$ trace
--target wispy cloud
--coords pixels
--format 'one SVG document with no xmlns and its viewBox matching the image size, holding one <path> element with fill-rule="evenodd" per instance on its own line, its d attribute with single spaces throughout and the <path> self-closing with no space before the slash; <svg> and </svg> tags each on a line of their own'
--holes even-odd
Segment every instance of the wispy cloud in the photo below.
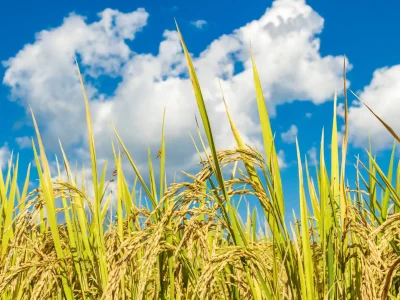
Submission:
<svg viewBox="0 0 400 300">
<path fill-rule="evenodd" d="M 307 153 L 309 161 L 308 161 L 310 165 L 316 165 L 318 161 L 317 158 L 317 149 L 314 147 L 313 147 L 307 151 Z"/>
<path fill-rule="evenodd" d="M 280 169 L 284 169 L 288 167 L 288 165 L 285 159 L 285 154 L 283 150 L 279 150 L 277 157 L 278 159 L 278 165 Z"/>
<path fill-rule="evenodd" d="M 198 29 L 204 29 L 207 24 L 208 24 L 206 20 L 204 20 L 200 19 L 200 20 L 193 21 L 190 23 Z"/>
<path fill-rule="evenodd" d="M 24 136 L 22 137 L 18 137 L 15 139 L 20 149 L 29 148 L 32 146 L 31 138 L 27 137 L 29 136 Z"/>
<path fill-rule="evenodd" d="M 8 161 L 10 157 L 10 152 L 7 144 L 5 144 L 1 147 L 0 148 L 0 171 L 6 166 Z"/>
<path fill-rule="evenodd" d="M 288 144 L 294 143 L 296 140 L 296 138 L 298 133 L 298 129 L 296 125 L 291 125 L 291 126 L 288 131 L 281 133 L 281 135 L 282 141 Z"/>
</svg>

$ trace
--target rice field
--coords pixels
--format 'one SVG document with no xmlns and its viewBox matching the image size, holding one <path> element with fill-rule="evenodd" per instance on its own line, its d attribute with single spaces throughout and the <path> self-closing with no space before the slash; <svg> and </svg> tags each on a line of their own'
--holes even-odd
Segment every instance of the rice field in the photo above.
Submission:
<svg viewBox="0 0 400 300">
<path fill-rule="evenodd" d="M 265 152 L 261 153 L 244 144 L 225 104 L 236 146 L 232 149 L 217 151 L 201 90 L 189 53 L 180 35 L 206 139 L 197 146 L 199 153 L 209 147 L 208 156 L 201 160 L 201 172 L 187 175 L 190 181 L 168 184 L 165 172 L 165 156 L 164 121 L 160 148 L 156 162 L 149 156 L 150 184 L 146 184 L 127 148 L 115 130 L 120 145 L 114 145 L 114 162 L 110 163 L 113 178 L 107 178 L 107 168 L 98 169 L 89 104 L 78 67 L 76 72 L 81 82 L 86 113 L 91 159 L 91 168 L 94 190 L 91 197 L 78 179 L 64 152 L 58 163 L 58 174 L 52 173 L 33 112 L 36 137 L 32 144 L 39 185 L 37 189 L 29 189 L 30 168 L 25 174 L 19 170 L 18 159 L 11 160 L 5 173 L 0 172 L 0 299 L 269 299 L 400 299 L 400 161 L 395 159 L 395 148 L 392 154 L 388 171 L 384 172 L 375 159 L 374 154 L 368 151 L 368 162 L 357 161 L 356 169 L 346 167 L 348 127 L 347 122 L 347 89 L 344 81 L 345 128 L 341 147 L 338 147 L 338 131 L 336 117 L 336 95 L 334 100 L 332 131 L 321 138 L 319 159 L 316 168 L 309 168 L 297 144 L 300 215 L 292 217 L 294 222 L 285 222 L 285 201 L 273 134 L 256 66 L 253 59 L 254 89 Z M 251 195 L 258 199 L 260 210 L 249 211 L 243 218 L 238 212 L 238 204 L 232 198 Z M 110 181 L 116 182 L 115 219 L 110 218 L 112 195 L 105 192 Z M 134 183 L 128 180 L 122 167 L 128 162 L 136 175 Z M 399 143 L 400 137 L 371 110 L 370 118 L 378 118 Z M 349 189 L 345 172 L 357 172 L 356 180 Z M 157 186 L 153 168 L 153 163 L 160 163 L 160 177 Z M 223 169 L 229 167 L 233 170 L 229 178 L 223 176 Z M 324 157 L 325 148 L 331 145 L 330 157 Z M 18 186 L 17 182 L 20 177 L 26 178 L 24 186 Z M 149 205 L 143 205 L 143 197 L 149 200 Z M 144 195 L 137 193 L 139 186 Z"/>
</svg>

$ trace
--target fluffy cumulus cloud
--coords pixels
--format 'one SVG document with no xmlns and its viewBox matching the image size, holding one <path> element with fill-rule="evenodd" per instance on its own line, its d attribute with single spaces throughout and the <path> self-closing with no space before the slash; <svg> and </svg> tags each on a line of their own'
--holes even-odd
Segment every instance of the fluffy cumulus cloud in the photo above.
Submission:
<svg viewBox="0 0 400 300">
<path fill-rule="evenodd" d="M 121 72 L 123 64 L 130 59 L 132 50 L 126 45 L 126 40 L 132 40 L 137 32 L 146 24 L 148 15 L 142 8 L 129 14 L 122 14 L 116 10 L 107 9 L 99 14 L 100 21 L 90 24 L 85 23 L 84 17 L 73 14 L 66 18 L 61 26 L 50 30 L 44 30 L 36 35 L 36 41 L 32 44 L 26 44 L 16 56 L 3 63 L 7 68 L 3 81 L 7 85 L 11 87 L 11 96 L 28 110 L 30 105 L 36 116 L 46 128 L 44 132 L 47 137 L 62 137 L 63 142 L 69 145 L 79 142 L 81 137 L 79 131 L 83 128 L 85 120 L 82 116 L 83 109 L 82 94 L 77 77 L 76 67 L 74 63 L 77 56 L 80 60 L 82 65 L 86 67 L 88 76 L 97 77 L 104 74 L 111 76 L 118 76 Z M 88 85 L 88 94 L 94 101 L 94 106 L 105 100 L 94 86 Z M 65 132 L 65 124 L 68 124 L 69 131 Z"/>
<path fill-rule="evenodd" d="M 1 147 L 0 148 L 0 171 L 4 169 L 2 168 L 5 168 L 9 159 L 10 159 L 10 152 L 7 144 L 6 144 Z"/>
<path fill-rule="evenodd" d="M 358 97 L 371 108 L 379 116 L 398 133 L 400 133 L 400 125 L 399 121 L 400 109 L 400 64 L 389 68 L 387 67 L 379 69 L 374 72 L 370 84 L 358 93 Z M 370 138 L 373 149 L 377 151 L 389 148 L 393 145 L 393 138 L 384 127 L 371 113 L 364 105 L 357 100 L 355 100 L 349 110 L 349 140 L 357 147 L 368 147 L 368 138 Z M 349 95 L 351 98 L 353 95 Z"/>
<path fill-rule="evenodd" d="M 154 157 L 160 145 L 162 114 L 166 106 L 167 170 L 186 169 L 199 159 L 188 133 L 197 134 L 194 118 L 197 108 L 178 36 L 176 31 L 165 31 L 157 53 L 136 53 L 132 41 L 147 23 L 148 13 L 142 8 L 127 14 L 108 8 L 100 13 L 98 22 L 88 23 L 83 16 L 73 14 L 65 18 L 59 27 L 39 32 L 33 44 L 28 44 L 4 63 L 7 69 L 3 81 L 11 90 L 11 98 L 26 108 L 27 114 L 31 106 L 37 118 L 47 147 L 54 149 L 58 147 L 58 137 L 62 142 L 64 147 L 82 160 L 87 157 L 87 138 L 83 100 L 74 62 L 76 57 L 82 68 L 92 113 L 98 157 L 112 158 L 110 142 L 114 135 L 110 125 L 112 121 L 140 168 L 144 168 L 147 163 L 147 146 L 153 149 Z M 331 99 L 335 89 L 341 87 L 343 56 L 322 56 L 319 52 L 320 42 L 318 35 L 323 29 L 324 19 L 302 0 L 276 0 L 260 18 L 217 38 L 196 57 L 194 61 L 213 128 L 217 147 L 225 148 L 234 146 L 217 79 L 220 78 L 229 109 L 245 142 L 262 150 L 262 144 L 257 114 L 249 48 L 250 39 L 269 111 L 273 117 L 276 105 L 297 100 L 310 101 L 317 104 Z M 108 86 L 101 87 L 96 80 L 106 78 L 119 84 L 110 91 Z M 238 72 L 237 65 L 242 66 Z"/>
<path fill-rule="evenodd" d="M 294 143 L 296 140 L 297 135 L 298 133 L 298 129 L 296 125 L 291 125 L 288 131 L 281 133 L 281 137 L 283 142 L 290 144 L 290 143 Z"/>
</svg>

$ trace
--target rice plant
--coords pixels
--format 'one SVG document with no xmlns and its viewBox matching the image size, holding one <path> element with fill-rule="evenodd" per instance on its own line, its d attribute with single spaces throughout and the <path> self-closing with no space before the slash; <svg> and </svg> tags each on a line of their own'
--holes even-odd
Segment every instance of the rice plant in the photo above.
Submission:
<svg viewBox="0 0 400 300">
<path fill-rule="evenodd" d="M 112 178 L 107 178 L 107 165 L 101 171 L 97 167 L 96 150 L 88 101 L 78 66 L 77 72 L 82 88 L 85 105 L 91 160 L 92 193 L 85 189 L 86 183 L 79 180 L 78 170 L 73 170 L 61 145 L 62 157 L 57 163 L 57 174 L 52 173 L 33 112 L 36 140 L 31 141 L 40 187 L 29 191 L 30 166 L 24 176 L 24 186 L 18 186 L 18 158 L 10 159 L 6 173 L 0 172 L 0 299 L 282 299 L 400 299 L 400 161 L 396 161 L 394 145 L 388 172 L 384 173 L 369 150 L 367 163 L 357 160 L 355 189 L 347 188 L 346 163 L 348 129 L 347 122 L 347 87 L 344 79 L 345 132 L 339 149 L 336 115 L 337 100 L 335 95 L 332 131 L 328 141 L 331 145 L 330 158 L 324 157 L 326 138 L 322 133 L 319 159 L 315 172 L 311 171 L 297 144 L 300 216 L 293 215 L 294 222 L 285 222 L 285 199 L 273 134 L 255 62 L 252 58 L 255 92 L 265 153 L 245 145 L 224 101 L 226 111 L 237 146 L 230 150 L 217 150 L 201 89 L 189 52 L 178 29 L 206 139 L 200 137 L 199 156 L 202 149 L 207 155 L 201 159 L 202 170 L 196 174 L 187 174 L 189 181 L 167 184 L 165 170 L 165 156 L 164 119 L 161 138 L 159 186 L 156 186 L 152 158 L 149 154 L 150 184 L 146 184 L 126 146 L 115 129 L 120 146 L 113 145 L 114 157 Z M 252 194 L 260 204 L 261 210 L 248 211 L 244 219 L 238 214 L 238 204 L 233 198 Z M 116 183 L 116 212 L 110 213 L 113 196 L 105 191 L 112 180 Z M 133 183 L 125 176 L 122 164 L 127 160 L 136 176 Z M 399 143 L 400 139 L 380 117 L 375 115 Z M 230 178 L 224 178 L 224 168 L 234 167 Z M 145 195 L 137 194 L 137 183 Z M 144 205 L 143 198 L 151 203 Z M 240 162 L 245 168 L 237 168 Z M 331 167 L 327 168 L 327 158 Z"/>
</svg>

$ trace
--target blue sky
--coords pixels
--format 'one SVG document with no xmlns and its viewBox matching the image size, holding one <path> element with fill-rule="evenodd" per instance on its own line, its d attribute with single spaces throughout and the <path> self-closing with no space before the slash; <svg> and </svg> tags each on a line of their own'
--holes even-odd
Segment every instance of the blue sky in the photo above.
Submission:
<svg viewBox="0 0 400 300">
<path fill-rule="evenodd" d="M 258 148 L 262 147 L 254 98 L 253 84 L 249 71 L 248 43 L 251 39 L 264 89 L 282 161 L 282 175 L 289 208 L 297 206 L 297 167 L 293 138 L 298 135 L 302 152 L 311 159 L 319 145 L 322 127 L 330 133 L 334 89 L 342 93 L 342 73 L 343 53 L 348 58 L 350 69 L 347 74 L 351 89 L 356 92 L 399 132 L 400 94 L 400 44 L 396 38 L 400 22 L 396 15 L 400 7 L 397 1 L 385 1 L 384 5 L 376 1 L 303 1 L 289 0 L 265 1 L 199 1 L 197 5 L 190 1 L 25 1 L 0 3 L 0 29 L 2 41 L 0 53 L 2 83 L 0 87 L 0 119 L 2 123 L 0 134 L 0 162 L 3 166 L 10 149 L 20 153 L 23 169 L 32 159 L 32 150 L 26 142 L 33 133 L 28 107 L 32 105 L 49 151 L 57 154 L 57 137 L 61 139 L 71 159 L 88 165 L 84 107 L 73 65 L 73 58 L 76 53 L 84 73 L 90 97 L 100 159 L 110 158 L 112 133 L 108 122 L 112 120 L 145 173 L 147 145 L 156 153 L 159 146 L 162 111 L 167 106 L 166 127 L 168 172 L 172 178 L 174 170 L 191 170 L 197 157 L 188 132 L 196 135 L 194 117 L 196 106 L 176 36 L 173 17 L 177 19 L 189 49 L 193 54 L 219 148 L 231 147 L 232 141 L 222 107 L 217 78 L 221 77 L 228 104 L 245 140 Z M 356 98 L 350 95 L 350 125 L 349 174 L 354 173 L 351 167 L 354 155 L 363 151 L 370 136 L 384 166 L 393 140 L 366 110 L 352 101 Z"/>
</svg>

